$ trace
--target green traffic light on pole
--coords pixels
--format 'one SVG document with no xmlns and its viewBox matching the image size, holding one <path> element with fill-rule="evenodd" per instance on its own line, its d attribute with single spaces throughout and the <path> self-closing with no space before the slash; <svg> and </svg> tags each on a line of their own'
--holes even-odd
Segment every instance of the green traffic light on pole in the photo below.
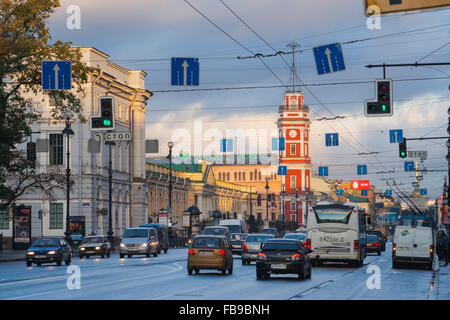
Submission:
<svg viewBox="0 0 450 320">
<path fill-rule="evenodd" d="M 106 119 L 103 121 L 103 124 L 108 127 L 111 126 L 111 121 Z"/>
</svg>

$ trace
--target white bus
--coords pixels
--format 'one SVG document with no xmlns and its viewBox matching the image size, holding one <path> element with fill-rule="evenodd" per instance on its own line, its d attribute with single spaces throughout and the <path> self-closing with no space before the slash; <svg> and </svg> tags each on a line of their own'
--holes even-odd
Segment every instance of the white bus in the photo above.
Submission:
<svg viewBox="0 0 450 320">
<path fill-rule="evenodd" d="M 363 264 L 364 259 L 366 256 L 366 217 L 365 210 L 359 207 L 354 203 L 348 202 L 344 204 L 338 204 L 330 202 L 320 202 L 310 208 L 307 217 L 307 229 L 306 244 L 308 249 L 313 250 L 310 255 L 314 265 L 320 265 L 324 262 L 345 262 L 352 266 L 357 267 Z"/>
</svg>

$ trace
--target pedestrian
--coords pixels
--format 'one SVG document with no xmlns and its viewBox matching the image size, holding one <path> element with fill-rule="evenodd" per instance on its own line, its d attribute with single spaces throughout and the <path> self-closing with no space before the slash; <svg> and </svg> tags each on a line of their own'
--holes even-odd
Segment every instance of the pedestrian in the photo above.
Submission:
<svg viewBox="0 0 450 320">
<path fill-rule="evenodd" d="M 450 244 L 450 238 L 446 233 L 440 240 L 440 244 L 442 252 L 443 257 L 445 261 L 445 266 L 447 266 L 450 259 L 449 254 L 450 256 L 449 248 Z"/>
</svg>

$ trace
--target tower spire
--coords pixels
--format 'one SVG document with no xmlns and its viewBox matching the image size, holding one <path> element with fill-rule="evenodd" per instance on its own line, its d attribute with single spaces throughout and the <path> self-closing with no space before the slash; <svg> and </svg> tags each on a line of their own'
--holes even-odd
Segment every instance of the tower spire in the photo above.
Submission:
<svg viewBox="0 0 450 320">
<path fill-rule="evenodd" d="M 301 46 L 297 43 L 295 41 L 291 41 L 287 46 L 287 47 L 291 48 L 292 52 L 292 64 L 290 68 L 290 72 L 289 81 L 292 85 L 292 92 L 295 92 L 296 75 L 295 58 L 295 49 Z"/>
</svg>

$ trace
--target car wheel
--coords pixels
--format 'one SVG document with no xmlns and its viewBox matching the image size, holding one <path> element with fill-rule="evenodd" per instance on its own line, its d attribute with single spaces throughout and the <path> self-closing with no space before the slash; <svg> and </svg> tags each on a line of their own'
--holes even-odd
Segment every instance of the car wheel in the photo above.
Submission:
<svg viewBox="0 0 450 320">
<path fill-rule="evenodd" d="M 393 261 L 392 264 L 392 268 L 394 269 L 398 268 L 398 266 L 397 262 Z"/>
<path fill-rule="evenodd" d="M 32 266 L 32 262 L 27 261 L 26 263 L 27 267 L 31 267 Z"/>
<path fill-rule="evenodd" d="M 120 258 L 124 258 L 125 255 L 120 253 L 120 255 L 119 253 Z"/>
<path fill-rule="evenodd" d="M 79 259 L 83 259 L 83 255 L 80 254 L 79 257 Z"/>
<path fill-rule="evenodd" d="M 87 254 L 86 259 L 89 259 L 91 257 L 88 255 Z"/>
<path fill-rule="evenodd" d="M 271 274 L 269 273 L 265 273 L 264 278 L 265 276 L 265 279 L 269 280 L 271 276 Z"/>
<path fill-rule="evenodd" d="M 311 264 L 309 264 L 308 272 L 306 277 L 307 279 L 311 279 L 312 271 Z"/>
<path fill-rule="evenodd" d="M 225 275 L 227 270 L 228 269 L 224 268 L 221 270 L 221 274 L 224 275 Z"/>
<path fill-rule="evenodd" d="M 304 280 L 306 277 L 306 271 L 304 267 L 304 265 L 300 273 L 298 273 L 298 276 L 299 280 Z"/>
<path fill-rule="evenodd" d="M 168 248 L 166 248 L 165 250 L 164 248 L 164 253 L 167 254 L 168 252 Z"/>
<path fill-rule="evenodd" d="M 128 258 L 132 258 L 132 254 L 128 254 Z"/>
<path fill-rule="evenodd" d="M 378 257 L 379 256 L 381 255 L 381 251 L 380 249 L 377 253 Z"/>
<path fill-rule="evenodd" d="M 110 258 L 110 254 L 111 254 L 110 250 L 108 250 L 107 255 L 108 258 Z"/>
<path fill-rule="evenodd" d="M 72 257 L 72 254 L 69 254 L 68 258 L 65 262 L 65 265 L 70 265 Z"/>
<path fill-rule="evenodd" d="M 232 275 L 233 271 L 233 266 L 232 264 L 228 270 L 228 274 L 231 275 Z"/>
<path fill-rule="evenodd" d="M 57 266 L 61 266 L 62 264 L 62 257 L 60 256 L 57 261 L 56 264 L 57 262 Z"/>
<path fill-rule="evenodd" d="M 41 265 L 40 261 L 38 264 L 37 262 L 37 266 L 41 266 Z"/>
<path fill-rule="evenodd" d="M 264 274 L 260 272 L 257 271 L 256 274 L 257 280 L 263 280 L 264 278 Z"/>
<path fill-rule="evenodd" d="M 244 267 L 247 263 L 247 261 L 246 260 L 242 260 L 242 265 L 244 265 Z"/>
<path fill-rule="evenodd" d="M 154 257 L 156 257 L 158 256 L 158 251 L 155 251 L 154 255 L 153 253 Z"/>
<path fill-rule="evenodd" d="M 188 268 L 188 274 L 191 275 L 193 274 L 193 269 L 192 268 Z"/>
<path fill-rule="evenodd" d="M 149 248 L 146 253 L 146 255 L 145 253 L 146 257 L 150 257 L 151 253 L 150 255 L 150 248 Z"/>
<path fill-rule="evenodd" d="M 194 268 L 195 274 L 199 274 L 200 273 L 200 269 L 198 268 Z"/>
<path fill-rule="evenodd" d="M 102 251 L 101 258 L 103 259 L 105 255 L 104 251 L 103 253 Z"/>
</svg>

